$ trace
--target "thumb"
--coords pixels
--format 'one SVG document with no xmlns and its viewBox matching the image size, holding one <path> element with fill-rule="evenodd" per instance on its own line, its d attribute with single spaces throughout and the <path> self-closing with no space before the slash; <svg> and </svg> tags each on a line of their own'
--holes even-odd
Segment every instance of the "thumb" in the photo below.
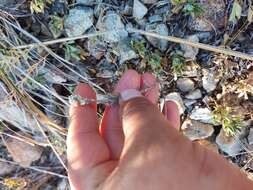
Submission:
<svg viewBox="0 0 253 190">
<path fill-rule="evenodd" d="M 178 132 L 172 127 L 170 127 L 170 124 L 167 120 L 159 110 L 158 107 L 153 104 L 147 99 L 141 95 L 139 91 L 133 90 L 128 90 L 121 93 L 121 101 L 120 106 L 123 130 L 125 138 L 124 148 L 123 149 L 122 156 L 130 150 L 134 150 L 135 153 L 140 153 L 141 150 L 147 150 L 147 148 L 154 147 L 161 148 L 161 146 L 167 144 L 168 138 L 173 139 L 178 138 Z"/>
</svg>

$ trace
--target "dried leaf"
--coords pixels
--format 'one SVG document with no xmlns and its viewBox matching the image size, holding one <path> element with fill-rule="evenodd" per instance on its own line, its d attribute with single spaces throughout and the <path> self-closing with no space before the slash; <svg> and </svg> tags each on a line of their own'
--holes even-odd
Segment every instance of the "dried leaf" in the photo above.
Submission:
<svg viewBox="0 0 253 190">
<path fill-rule="evenodd" d="M 242 8 L 238 1 L 236 1 L 238 0 L 234 1 L 232 11 L 229 18 L 229 21 L 234 22 L 235 22 L 239 19 L 240 19 L 242 11 Z"/>
<path fill-rule="evenodd" d="M 253 6 L 250 6 L 248 10 L 248 14 L 247 18 L 249 23 L 251 23 L 253 20 Z"/>
</svg>

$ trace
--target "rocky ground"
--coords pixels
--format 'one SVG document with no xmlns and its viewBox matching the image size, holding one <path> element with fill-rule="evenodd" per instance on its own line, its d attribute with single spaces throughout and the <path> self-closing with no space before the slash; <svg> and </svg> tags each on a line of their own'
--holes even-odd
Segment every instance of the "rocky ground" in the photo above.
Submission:
<svg viewBox="0 0 253 190">
<path fill-rule="evenodd" d="M 110 0 L 0 0 L 0 122 L 0 136 L 0 189 L 65 190 L 69 189 L 65 171 L 66 159 L 66 146 L 65 142 L 68 125 L 68 98 L 79 81 L 89 83 L 100 94 L 106 95 L 111 92 L 113 86 L 125 70 L 132 68 L 141 73 L 146 72 L 151 72 L 156 75 L 161 85 L 161 103 L 165 100 L 174 99 L 179 105 L 182 121 L 181 132 L 192 140 L 200 143 L 227 158 L 229 162 L 236 164 L 252 178 L 253 166 L 252 156 L 253 144 L 253 62 L 247 59 L 221 54 L 190 46 L 183 43 L 179 44 L 134 32 L 133 29 L 150 32 L 154 32 L 162 36 L 172 36 L 217 47 L 221 47 L 240 52 L 253 56 L 253 27 L 252 23 L 253 15 L 253 8 L 251 1 L 245 0 L 131 0 L 124 1 Z M 98 111 L 100 116 L 104 108 L 104 105 L 100 105 Z M 77 39 L 73 37 L 83 36 Z"/>
</svg>

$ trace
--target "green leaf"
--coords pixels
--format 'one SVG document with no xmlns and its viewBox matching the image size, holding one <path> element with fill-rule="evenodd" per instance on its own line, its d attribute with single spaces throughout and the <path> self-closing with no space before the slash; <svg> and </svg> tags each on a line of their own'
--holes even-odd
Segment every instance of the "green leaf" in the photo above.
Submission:
<svg viewBox="0 0 253 190">
<path fill-rule="evenodd" d="M 237 0 L 235 0 L 233 4 L 232 12 L 231 13 L 229 19 L 230 22 L 235 22 L 240 19 L 242 11 L 242 7 L 241 6 Z"/>
</svg>

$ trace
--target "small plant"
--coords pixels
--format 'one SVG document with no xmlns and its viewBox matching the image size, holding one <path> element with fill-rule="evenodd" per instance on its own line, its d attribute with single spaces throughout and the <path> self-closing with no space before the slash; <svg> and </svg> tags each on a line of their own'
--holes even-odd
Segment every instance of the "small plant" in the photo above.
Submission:
<svg viewBox="0 0 253 190">
<path fill-rule="evenodd" d="M 157 53 L 151 53 L 149 57 L 148 55 L 148 63 L 151 67 L 153 70 L 160 70 L 161 68 L 161 58 L 159 54 Z"/>
<path fill-rule="evenodd" d="M 184 11 L 186 15 L 191 15 L 193 17 L 197 17 L 202 15 L 204 11 L 200 4 L 198 3 L 194 0 L 188 0 L 183 9 L 183 11 Z"/>
<path fill-rule="evenodd" d="M 181 53 L 177 53 L 177 52 L 173 54 L 172 55 L 172 69 L 174 74 L 181 74 L 182 72 L 185 61 L 185 59 Z"/>
<path fill-rule="evenodd" d="M 47 3 L 50 4 L 52 4 L 54 0 L 32 0 L 30 3 L 30 9 L 32 13 L 43 13 Z"/>
<path fill-rule="evenodd" d="M 187 15 L 191 15 L 193 17 L 197 17 L 202 15 L 204 11 L 200 4 L 194 0 L 173 0 L 171 1 L 174 6 L 175 6 L 172 11 L 173 13 L 177 13 L 181 10 L 183 9 L 184 13 Z"/>
<path fill-rule="evenodd" d="M 47 81 L 45 77 L 45 73 L 38 73 L 34 78 L 33 76 L 33 80 L 36 81 L 41 84 L 44 85 L 45 85 Z M 32 81 L 32 80 L 28 79 L 27 78 L 26 84 L 28 85 L 29 89 L 35 89 L 39 87 Z"/>
<path fill-rule="evenodd" d="M 147 51 L 145 45 L 145 41 L 137 41 L 133 40 L 132 39 L 131 44 L 133 48 L 140 56 L 144 61 L 150 65 L 153 70 L 158 71 L 161 69 L 161 56 L 157 53 L 151 53 Z"/>
<path fill-rule="evenodd" d="M 131 44 L 133 49 L 143 58 L 144 58 L 146 53 L 145 42 L 144 40 L 139 41 L 133 40 L 132 39 Z"/>
<path fill-rule="evenodd" d="M 228 107 L 218 106 L 217 105 L 212 113 L 212 117 L 214 124 L 222 125 L 222 128 L 227 136 L 234 136 L 242 127 L 242 120 L 241 116 L 237 115 L 234 115 L 232 112 L 232 108 Z"/>
<path fill-rule="evenodd" d="M 3 179 L 3 182 L 2 182 L 4 186 L 8 187 L 9 189 L 18 190 L 24 189 L 27 185 L 28 184 L 26 179 L 22 178 L 7 178 Z"/>
<path fill-rule="evenodd" d="M 64 45 L 65 59 L 67 60 L 72 60 L 70 59 L 78 60 L 79 62 L 81 53 L 81 48 L 77 46 L 74 46 L 71 42 L 69 43 L 65 43 Z"/>
<path fill-rule="evenodd" d="M 54 15 L 55 16 L 51 16 L 51 19 L 49 23 L 49 28 L 51 32 L 52 33 L 54 38 L 58 38 L 62 33 L 64 25 L 64 19 L 65 18 L 61 17 Z"/>
</svg>

